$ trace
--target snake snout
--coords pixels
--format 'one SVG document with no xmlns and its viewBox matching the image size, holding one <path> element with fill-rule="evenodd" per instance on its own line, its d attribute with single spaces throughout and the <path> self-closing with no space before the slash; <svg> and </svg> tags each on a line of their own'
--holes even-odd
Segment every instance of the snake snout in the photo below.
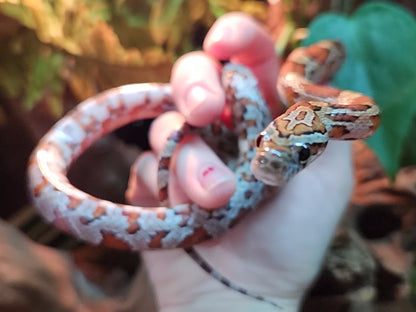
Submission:
<svg viewBox="0 0 416 312">
<path fill-rule="evenodd" d="M 257 179 L 264 183 L 268 185 L 275 186 L 281 186 L 287 182 L 287 181 L 296 171 L 293 165 L 293 161 L 284 150 L 271 150 L 267 148 L 257 152 L 254 158 L 251 163 L 251 171 Z"/>
</svg>

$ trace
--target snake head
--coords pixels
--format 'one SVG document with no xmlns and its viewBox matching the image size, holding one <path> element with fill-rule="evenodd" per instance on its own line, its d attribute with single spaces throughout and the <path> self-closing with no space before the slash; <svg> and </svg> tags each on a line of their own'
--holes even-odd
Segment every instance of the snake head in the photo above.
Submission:
<svg viewBox="0 0 416 312">
<path fill-rule="evenodd" d="M 328 140 L 317 140 L 318 142 L 307 140 L 303 137 L 295 138 L 282 138 L 273 126 L 272 128 L 270 124 L 266 130 L 260 133 L 256 141 L 256 153 L 251 163 L 251 171 L 257 179 L 268 185 L 275 186 L 282 186 L 291 178 L 315 159 L 322 153 L 326 146 Z"/>
</svg>

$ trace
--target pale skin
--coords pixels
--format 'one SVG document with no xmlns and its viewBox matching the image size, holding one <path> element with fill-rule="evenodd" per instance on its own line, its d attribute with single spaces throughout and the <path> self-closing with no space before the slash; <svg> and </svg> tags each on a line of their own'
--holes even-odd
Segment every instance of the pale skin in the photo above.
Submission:
<svg viewBox="0 0 416 312">
<path fill-rule="evenodd" d="M 352 187 L 351 145 L 346 142 L 331 142 L 322 156 L 285 185 L 278 193 L 223 236 L 217 239 L 198 245 L 196 249 L 210 265 L 230 280 L 249 290 L 272 299 L 282 307 L 281 311 L 297 311 L 305 294 L 319 271 L 324 256 L 343 211 L 347 204 Z M 265 30 L 249 17 L 240 13 L 231 13 L 220 18 L 209 31 L 204 42 L 203 51 L 190 53 L 180 58 L 173 68 L 171 82 L 179 113 L 165 113 L 153 123 L 150 133 L 150 140 L 153 151 L 143 154 L 133 167 L 127 197 L 132 204 L 157 204 L 157 156 L 161 151 L 167 136 L 185 120 L 196 126 L 203 126 L 220 117 L 224 109 L 224 94 L 219 81 L 220 60 L 228 60 L 248 66 L 258 76 L 262 93 L 266 99 L 274 117 L 282 112 L 275 86 L 279 65 L 271 39 Z M 247 297 L 224 286 L 205 272 L 182 250 L 147 251 L 143 255 L 156 294 L 160 312 L 211 311 L 279 311 L 270 304 Z M 182 143 L 175 156 L 173 170 L 170 181 L 170 199 L 172 204 L 193 201 L 202 206 L 214 209 L 227 202 L 235 190 L 234 175 L 198 137 L 190 136 Z"/>
</svg>

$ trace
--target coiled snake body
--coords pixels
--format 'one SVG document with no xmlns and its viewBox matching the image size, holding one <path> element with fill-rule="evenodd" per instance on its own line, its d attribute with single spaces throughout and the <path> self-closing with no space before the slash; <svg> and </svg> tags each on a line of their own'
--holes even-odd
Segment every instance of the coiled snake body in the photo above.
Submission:
<svg viewBox="0 0 416 312">
<path fill-rule="evenodd" d="M 329 41 L 324 41 L 307 48 L 298 48 L 288 57 L 279 74 L 278 89 L 284 103 L 289 106 L 287 111 L 269 124 L 271 119 L 266 105 L 257 87 L 257 81 L 246 68 L 236 65 L 225 65 L 223 72 L 223 82 L 228 101 L 232 103 L 235 128 L 239 142 L 239 155 L 236 166 L 237 190 L 227 205 L 216 210 L 207 210 L 193 203 L 167 207 L 138 207 L 114 203 L 91 196 L 72 186 L 65 175 L 73 161 L 96 140 L 111 131 L 134 120 L 155 117 L 166 111 L 174 109 L 170 86 L 166 84 L 139 84 L 127 85 L 106 91 L 83 102 L 56 124 L 41 140 L 30 158 L 28 170 L 30 193 L 39 211 L 46 219 L 65 231 L 91 243 L 135 250 L 162 248 L 188 247 L 207 239 L 218 236 L 232 226 L 263 199 L 266 187 L 264 183 L 279 186 L 314 159 L 323 151 L 328 139 L 360 139 L 370 136 L 378 126 L 379 109 L 370 98 L 352 91 L 344 91 L 316 84 L 329 79 L 343 61 L 344 50 L 340 43 Z M 175 135 L 168 144 L 162 159 L 169 160 L 176 144 Z"/>
</svg>

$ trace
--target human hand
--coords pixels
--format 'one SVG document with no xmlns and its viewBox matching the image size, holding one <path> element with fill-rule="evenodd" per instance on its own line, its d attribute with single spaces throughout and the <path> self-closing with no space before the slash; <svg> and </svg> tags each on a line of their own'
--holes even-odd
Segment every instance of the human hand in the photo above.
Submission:
<svg viewBox="0 0 416 312">
<path fill-rule="evenodd" d="M 244 219 L 230 231 L 217 239 L 198 245 L 196 249 L 206 261 L 226 278 L 246 289 L 272 299 L 287 311 L 296 311 L 304 294 L 316 275 L 335 228 L 349 197 L 352 186 L 352 172 L 349 142 L 330 142 L 325 152 L 317 160 L 282 187 L 278 195 L 272 198 Z M 219 81 L 220 60 L 228 60 L 248 66 L 259 79 L 260 86 L 274 116 L 280 113 L 275 85 L 278 71 L 278 60 L 275 55 L 272 41 L 265 31 L 250 18 L 240 13 L 230 13 L 219 19 L 208 33 L 204 43 L 204 52 L 189 53 L 178 60 L 173 69 L 171 82 L 174 97 L 180 113 L 166 113 L 154 121 L 150 133 L 150 140 L 153 151 L 142 155 L 133 167 L 127 198 L 133 204 L 157 205 L 157 158 L 170 132 L 180 126 L 184 120 L 196 126 L 207 125 L 224 113 L 224 94 Z M 162 251 L 148 251 L 143 254 L 151 280 L 155 287 L 160 311 L 210 311 L 214 310 L 253 311 L 273 311 L 274 307 L 264 302 L 254 300 L 224 286 L 205 272 L 182 250 L 166 250 Z M 191 200 L 204 207 L 214 209 L 226 203 L 234 192 L 236 184 L 233 174 L 199 138 L 192 136 L 186 138 L 175 155 L 173 172 L 170 179 L 170 200 L 173 205 Z M 207 168 L 211 168 L 207 175 Z"/>
</svg>

